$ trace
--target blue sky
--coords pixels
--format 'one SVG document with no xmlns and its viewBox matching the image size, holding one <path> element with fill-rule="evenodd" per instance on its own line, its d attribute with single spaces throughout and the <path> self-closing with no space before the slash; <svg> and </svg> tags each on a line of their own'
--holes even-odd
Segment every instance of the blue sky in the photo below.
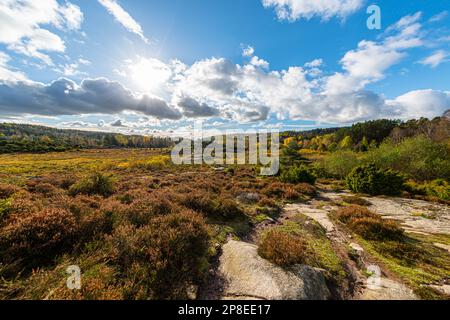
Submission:
<svg viewBox="0 0 450 320">
<path fill-rule="evenodd" d="M 405 119 L 423 116 L 437 116 L 450 107 L 450 0 L 431 1 L 415 0 L 381 1 L 373 2 L 362 0 L 172 0 L 160 1 L 121 0 L 35 1 L 0 0 L 0 34 L 0 120 L 48 124 L 53 126 L 132 133 L 183 132 L 195 121 L 203 121 L 208 128 L 251 128 L 278 127 L 282 129 L 301 129 L 324 126 L 334 126 L 383 117 Z M 369 30 L 365 24 L 369 16 L 365 10 L 374 3 L 381 9 L 382 30 Z"/>
</svg>

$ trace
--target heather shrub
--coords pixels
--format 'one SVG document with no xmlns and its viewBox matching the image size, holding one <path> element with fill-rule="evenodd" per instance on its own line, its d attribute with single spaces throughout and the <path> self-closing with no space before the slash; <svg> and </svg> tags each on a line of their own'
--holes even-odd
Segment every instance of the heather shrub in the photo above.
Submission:
<svg viewBox="0 0 450 320">
<path fill-rule="evenodd" d="M 370 211 L 367 208 L 355 205 L 350 205 L 352 206 L 344 207 L 337 211 L 336 215 L 338 220 L 348 225 L 351 230 L 362 237 L 367 240 L 401 240 L 405 231 L 395 222 L 390 220 L 385 220 L 379 215 Z"/>
<path fill-rule="evenodd" d="M 269 230 L 263 237 L 258 246 L 258 252 L 261 257 L 281 266 L 288 266 L 303 263 L 305 258 L 305 245 L 300 237 L 296 236 L 277 230 Z"/>
<path fill-rule="evenodd" d="M 215 196 L 211 193 L 200 191 L 193 191 L 192 193 L 186 194 L 181 197 L 180 203 L 190 209 L 201 213 L 208 214 L 214 211 L 215 204 L 213 200 Z"/>
<path fill-rule="evenodd" d="M 342 200 L 346 203 L 351 204 L 362 206 L 369 206 L 371 203 L 368 201 L 360 197 L 356 196 L 341 196 Z"/>
<path fill-rule="evenodd" d="M 113 229 L 113 219 L 112 214 L 98 210 L 93 210 L 82 215 L 77 222 L 78 233 L 78 237 L 79 243 L 87 242 L 98 236 L 102 236 L 106 234 L 110 234 Z"/>
<path fill-rule="evenodd" d="M 312 197 L 316 195 L 316 189 L 313 185 L 306 183 L 301 183 L 293 186 L 294 190 L 303 195 L 310 197 Z"/>
<path fill-rule="evenodd" d="M 108 176 L 99 172 L 97 172 L 75 184 L 70 187 L 69 193 L 74 196 L 79 194 L 92 195 L 101 195 L 105 197 L 110 196 L 114 191 L 113 180 L 111 176 Z"/>
<path fill-rule="evenodd" d="M 277 182 L 272 182 L 262 189 L 262 194 L 268 197 L 289 200 L 297 200 L 314 196 L 316 193 L 315 187 L 311 185 L 306 183 L 292 184 Z"/>
<path fill-rule="evenodd" d="M 188 286 L 192 284 L 199 284 L 203 277 L 208 265 L 207 261 L 209 244 L 209 234 L 204 220 L 200 215 L 188 210 L 179 213 L 157 217 L 144 227 L 137 229 L 131 226 L 124 225 L 118 228 L 110 238 L 110 242 L 113 247 L 113 258 L 121 267 L 122 272 L 135 283 L 139 284 L 140 290 L 146 290 L 148 298 L 159 299 L 185 299 Z M 138 293 L 132 289 L 127 294 L 132 296 Z"/>
<path fill-rule="evenodd" d="M 0 229 L 0 249 L 2 253 L 0 259 L 4 262 L 19 261 L 24 260 L 29 262 L 46 261 L 68 248 L 72 244 L 77 231 L 77 225 L 74 216 L 66 210 L 60 209 L 49 208 L 26 215 L 15 215 L 10 217 L 6 225 Z"/>
<path fill-rule="evenodd" d="M 234 199 L 228 198 L 218 197 L 210 193 L 200 191 L 192 194 L 187 194 L 183 195 L 180 201 L 181 204 L 190 209 L 201 213 L 208 217 L 212 218 L 228 220 L 245 217 L 245 214 Z"/>
<path fill-rule="evenodd" d="M 362 237 L 367 240 L 378 240 L 382 241 L 391 240 L 399 240 L 403 237 L 404 231 L 400 228 L 396 222 L 392 221 L 384 220 L 380 218 L 355 218 L 350 220 L 349 226 L 354 232 Z"/>
<path fill-rule="evenodd" d="M 336 213 L 336 216 L 338 220 L 346 224 L 350 222 L 350 220 L 356 219 L 359 218 L 367 218 L 376 219 L 380 218 L 378 214 L 371 212 L 368 208 L 357 205 L 351 205 L 349 206 L 340 208 Z"/>
<path fill-rule="evenodd" d="M 31 179 L 26 183 L 27 187 L 30 191 L 34 191 L 35 187 L 39 184 L 50 184 L 56 188 L 69 189 L 69 187 L 76 183 L 76 179 L 75 176 L 67 174 L 50 174 L 44 176 L 32 179 Z"/>
<path fill-rule="evenodd" d="M 34 192 L 38 193 L 44 196 L 50 196 L 57 192 L 57 188 L 55 188 L 52 184 L 46 183 L 39 183 L 34 186 Z"/>
<path fill-rule="evenodd" d="M 288 183 L 296 184 L 299 183 L 308 183 L 312 185 L 316 182 L 316 178 L 313 174 L 306 166 L 302 165 L 301 166 L 297 166 L 291 167 L 287 170 L 283 170 L 279 178 L 281 182 Z"/>
<path fill-rule="evenodd" d="M 10 197 L 19 190 L 19 188 L 13 185 L 9 184 L 0 183 L 0 200 L 9 198 Z"/>
<path fill-rule="evenodd" d="M 352 192 L 359 193 L 363 193 L 373 195 L 396 195 L 400 194 L 404 187 L 404 177 L 397 172 L 390 169 L 379 169 L 373 164 L 356 167 L 347 177 L 346 180 L 346 185 Z"/>
<path fill-rule="evenodd" d="M 36 201 L 31 194 L 24 190 L 18 193 L 12 198 L 10 203 L 11 209 L 11 213 L 18 214 L 28 214 L 34 212 L 34 211 L 42 209 L 43 205 L 40 201 Z"/>
<path fill-rule="evenodd" d="M 219 198 L 216 204 L 212 213 L 213 217 L 218 217 L 223 218 L 226 220 L 231 220 L 239 218 L 245 217 L 245 213 L 243 211 L 236 202 L 235 200 L 227 198 L 221 199 L 223 198 Z"/>
</svg>

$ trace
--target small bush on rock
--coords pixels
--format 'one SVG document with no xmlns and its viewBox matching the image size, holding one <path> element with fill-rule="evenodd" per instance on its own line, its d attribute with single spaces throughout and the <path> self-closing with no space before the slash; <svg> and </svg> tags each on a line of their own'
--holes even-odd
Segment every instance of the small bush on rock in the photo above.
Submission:
<svg viewBox="0 0 450 320">
<path fill-rule="evenodd" d="M 403 236 L 404 232 L 395 221 L 384 220 L 381 216 L 368 210 L 367 208 L 355 205 L 351 206 L 345 207 L 337 211 L 336 215 L 338 220 L 348 225 L 351 230 L 362 237 L 367 240 L 400 240 Z"/>
<path fill-rule="evenodd" d="M 261 257 L 281 266 L 288 266 L 296 264 L 300 264 L 304 261 L 305 249 L 305 245 L 300 238 L 278 230 L 270 230 L 263 238 L 258 247 L 258 252 Z"/>
</svg>

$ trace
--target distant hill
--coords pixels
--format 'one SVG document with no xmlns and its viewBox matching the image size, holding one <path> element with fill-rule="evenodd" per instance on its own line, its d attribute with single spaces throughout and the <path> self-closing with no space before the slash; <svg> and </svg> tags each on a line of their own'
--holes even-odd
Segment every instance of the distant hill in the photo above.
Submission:
<svg viewBox="0 0 450 320">
<path fill-rule="evenodd" d="M 169 147 L 173 144 L 170 138 L 165 138 L 133 135 L 129 136 L 115 133 L 95 132 L 61 129 L 25 124 L 0 123 L 0 153 L 29 152 L 41 152 L 64 151 L 76 149 L 111 148 L 164 148 Z"/>
</svg>

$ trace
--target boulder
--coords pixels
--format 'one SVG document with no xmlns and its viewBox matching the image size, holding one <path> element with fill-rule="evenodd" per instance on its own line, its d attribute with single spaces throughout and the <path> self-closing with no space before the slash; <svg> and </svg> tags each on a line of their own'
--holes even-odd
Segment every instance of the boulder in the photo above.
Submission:
<svg viewBox="0 0 450 320">
<path fill-rule="evenodd" d="M 237 198 L 238 201 L 244 203 L 254 203 L 259 201 L 260 200 L 260 196 L 256 193 L 241 193 Z"/>
<path fill-rule="evenodd" d="M 223 293 L 223 299 L 255 299 L 278 300 L 325 300 L 330 297 L 330 293 L 327 287 L 324 277 L 320 271 L 311 267 L 303 265 L 296 265 L 287 269 L 273 264 L 258 255 L 256 246 L 251 244 L 232 240 L 223 246 L 223 251 L 220 261 L 219 271 L 225 282 Z"/>
</svg>

